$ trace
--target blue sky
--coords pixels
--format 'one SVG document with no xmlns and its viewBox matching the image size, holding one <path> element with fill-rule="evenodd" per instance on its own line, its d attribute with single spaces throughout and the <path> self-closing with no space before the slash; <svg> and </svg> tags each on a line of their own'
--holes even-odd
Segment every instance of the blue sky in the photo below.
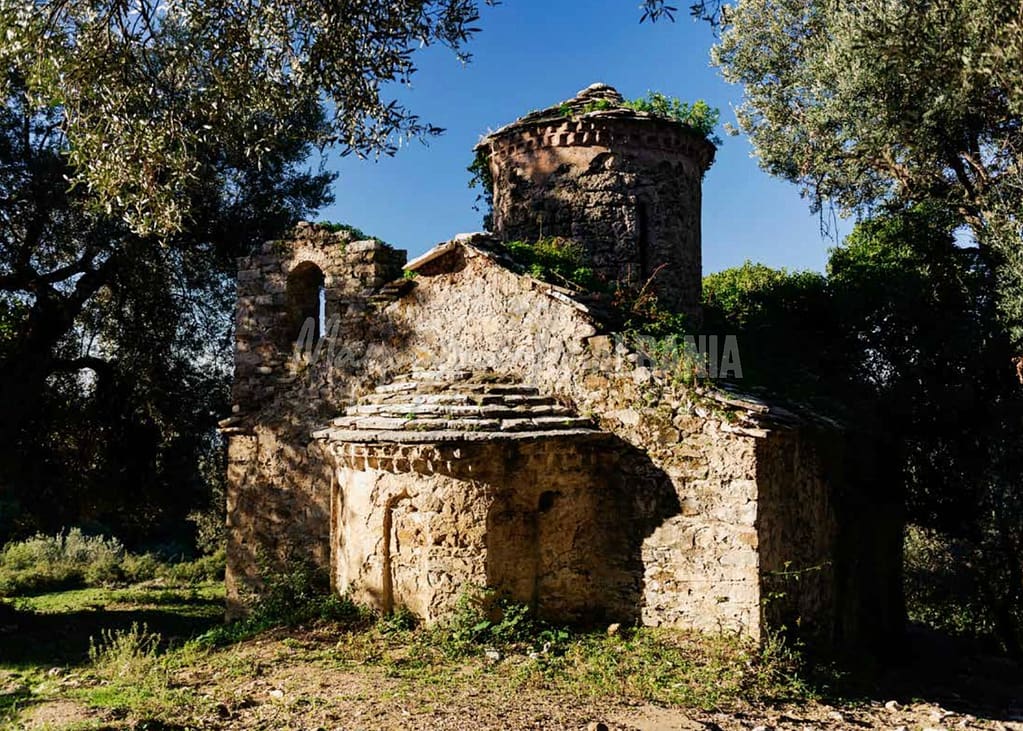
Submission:
<svg viewBox="0 0 1023 731">
<path fill-rule="evenodd" d="M 505 0 L 500 6 L 482 9 L 481 30 L 471 44 L 472 62 L 462 66 L 447 48 L 431 48 L 419 53 L 412 88 L 394 87 L 391 93 L 425 120 L 447 130 L 426 146 L 414 141 L 393 157 L 377 161 L 328 155 L 327 167 L 341 173 L 335 185 L 336 203 L 320 212 L 320 219 L 347 222 L 416 255 L 457 233 L 480 230 L 482 218 L 473 208 L 476 193 L 467 188 L 473 147 L 480 137 L 533 109 L 549 106 L 598 81 L 613 85 L 628 99 L 655 90 L 690 102 L 701 98 L 720 109 L 722 121 L 734 121 L 733 107 L 740 102 L 742 89 L 726 84 L 708 60 L 713 37 L 710 28 L 681 13 L 675 22 L 639 23 L 638 0 L 589 0 L 585 2 Z M 823 270 L 832 240 L 821 236 L 819 222 L 796 187 L 760 172 L 745 138 L 721 134 L 724 143 L 704 181 L 703 228 L 704 272 L 711 273 L 752 259 L 778 268 Z M 839 221 L 839 234 L 847 234 L 852 223 Z"/>
</svg>

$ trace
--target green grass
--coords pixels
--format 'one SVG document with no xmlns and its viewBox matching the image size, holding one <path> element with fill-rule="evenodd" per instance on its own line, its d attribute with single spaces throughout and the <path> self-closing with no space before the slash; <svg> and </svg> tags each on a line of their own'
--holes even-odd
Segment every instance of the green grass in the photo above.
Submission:
<svg viewBox="0 0 1023 731">
<path fill-rule="evenodd" d="M 476 693 L 553 693 L 570 698 L 647 701 L 669 706 L 724 708 L 746 703 L 809 698 L 813 693 L 799 678 L 798 656 L 782 647 L 759 648 L 733 635 L 714 638 L 659 629 L 577 632 L 537 620 L 522 606 L 501 601 L 488 591 L 466 591 L 458 608 L 446 621 L 425 627 L 406 612 L 380 618 L 342 598 L 327 599 L 313 593 L 302 570 L 279 575 L 249 621 L 226 627 L 222 622 L 223 588 L 218 584 L 171 586 L 155 582 L 119 589 L 91 588 L 26 597 L 17 601 L 18 632 L 0 637 L 5 649 L 0 666 L 0 723 L 25 718 L 35 705 L 56 701 L 74 702 L 84 713 L 125 720 L 125 728 L 203 727 L 252 680 L 283 672 L 285 681 L 296 685 L 281 703 L 281 713 L 303 715 L 326 709 L 335 699 L 316 690 L 339 672 L 366 678 L 374 699 L 399 700 L 424 708 Z"/>
<path fill-rule="evenodd" d="M 159 578 L 174 583 L 194 583 L 223 579 L 225 556 L 223 550 L 191 561 L 167 561 L 151 553 L 137 554 L 128 552 L 116 538 L 88 535 L 76 528 L 53 536 L 40 535 L 6 544 L 0 551 L 0 598 L 26 596 L 70 589 L 134 584 Z"/>
<path fill-rule="evenodd" d="M 20 611 L 43 613 L 67 613 L 94 610 L 111 610 L 117 608 L 162 607 L 184 616 L 210 616 L 210 603 L 218 605 L 216 614 L 221 614 L 224 595 L 223 583 L 211 582 L 186 586 L 168 586 L 159 581 L 129 587 L 121 588 L 107 588 L 99 587 L 53 592 L 14 599 L 10 603 Z"/>
</svg>

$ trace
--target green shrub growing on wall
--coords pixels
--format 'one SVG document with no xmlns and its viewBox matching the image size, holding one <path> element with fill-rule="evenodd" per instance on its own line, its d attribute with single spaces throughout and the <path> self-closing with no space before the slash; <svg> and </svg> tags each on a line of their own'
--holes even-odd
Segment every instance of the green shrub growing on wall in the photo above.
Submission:
<svg viewBox="0 0 1023 731">
<path fill-rule="evenodd" d="M 349 224 L 329 221 L 321 221 L 316 224 L 321 226 L 332 232 L 347 234 L 349 241 L 356 241 L 375 240 L 387 246 L 391 245 L 378 237 L 367 234 L 359 228 Z"/>
<path fill-rule="evenodd" d="M 721 140 L 714 132 L 719 120 L 720 112 L 717 108 L 712 108 L 703 99 L 690 104 L 673 97 L 669 97 L 661 93 L 650 91 L 646 97 L 624 102 L 624 106 L 633 110 L 648 113 L 684 124 L 705 137 L 716 146 L 721 146 Z"/>
<path fill-rule="evenodd" d="M 649 114 L 687 125 L 694 131 L 705 137 L 716 146 L 721 146 L 722 140 L 714 133 L 720 117 L 720 110 L 710 106 L 702 99 L 691 104 L 658 92 L 650 91 L 647 96 L 621 102 L 622 107 Z M 615 104 L 604 98 L 588 104 L 580 110 L 574 109 L 566 103 L 559 108 L 560 113 L 567 117 L 580 113 L 584 114 L 597 111 L 603 111 L 615 108 Z"/>
<path fill-rule="evenodd" d="M 585 290 L 595 291 L 603 289 L 603 284 L 598 278 L 592 268 L 585 265 L 584 252 L 580 244 L 572 240 L 560 237 L 546 237 L 533 242 L 517 241 L 509 242 L 506 246 L 509 253 L 530 275 L 538 279 L 560 285 L 574 286 Z"/>
</svg>

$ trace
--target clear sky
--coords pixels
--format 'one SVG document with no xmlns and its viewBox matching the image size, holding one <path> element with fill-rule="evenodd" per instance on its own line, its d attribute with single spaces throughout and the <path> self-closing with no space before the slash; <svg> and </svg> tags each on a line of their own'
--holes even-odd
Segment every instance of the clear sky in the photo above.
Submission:
<svg viewBox="0 0 1023 731">
<path fill-rule="evenodd" d="M 733 108 L 741 99 L 741 89 L 725 83 L 708 61 L 713 35 L 708 25 L 692 21 L 685 12 L 689 2 L 676 3 L 682 10 L 675 22 L 639 23 L 639 0 L 505 0 L 500 6 L 483 8 L 481 31 L 469 45 L 474 59 L 464 67 L 447 48 L 432 48 L 417 54 L 418 70 L 411 89 L 395 87 L 392 94 L 425 120 L 447 130 L 427 146 L 416 142 L 379 161 L 329 155 L 326 166 L 341 173 L 335 185 L 336 203 L 322 211 L 319 218 L 349 223 L 416 255 L 457 233 L 481 230 L 481 215 L 472 209 L 476 193 L 467 187 L 473 145 L 489 130 L 497 129 L 529 111 L 561 102 L 595 81 L 613 85 L 627 98 L 640 97 L 653 89 L 689 102 L 701 98 L 720 109 L 722 122 L 735 120 Z M 740 264 L 747 259 L 777 267 L 823 270 L 832 240 L 821 236 L 819 220 L 794 186 L 760 172 L 746 139 L 718 133 L 725 141 L 703 183 L 703 257 L 705 274 Z M 851 222 L 839 221 L 839 234 L 847 234 Z"/>
</svg>

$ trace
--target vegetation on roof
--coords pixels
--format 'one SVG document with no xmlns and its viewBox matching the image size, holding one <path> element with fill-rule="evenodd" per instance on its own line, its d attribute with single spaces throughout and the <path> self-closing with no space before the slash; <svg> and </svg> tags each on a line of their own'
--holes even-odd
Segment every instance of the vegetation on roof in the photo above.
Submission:
<svg viewBox="0 0 1023 731">
<path fill-rule="evenodd" d="M 321 221 L 316 223 L 332 232 L 338 233 L 347 234 L 349 241 L 356 241 L 375 240 L 387 246 L 392 245 L 377 236 L 370 235 L 358 228 L 349 224 L 329 221 Z"/>
<path fill-rule="evenodd" d="M 535 278 L 559 285 L 591 291 L 599 290 L 602 284 L 591 267 L 586 266 L 583 248 L 577 241 L 555 236 L 542 238 L 534 242 L 514 241 L 506 244 L 506 248 L 510 256 L 529 274 Z"/>
<path fill-rule="evenodd" d="M 581 109 L 572 107 L 568 102 L 562 104 L 559 108 L 560 113 L 566 117 L 598 111 L 604 111 L 616 108 L 624 108 L 646 113 L 683 124 L 705 137 L 717 147 L 723 143 L 714 131 L 720 119 L 720 109 L 709 106 L 706 101 L 700 99 L 691 104 L 683 101 L 676 97 L 669 97 L 659 92 L 649 91 L 647 96 L 624 101 L 619 106 L 607 99 L 598 99 L 588 104 Z"/>
</svg>

